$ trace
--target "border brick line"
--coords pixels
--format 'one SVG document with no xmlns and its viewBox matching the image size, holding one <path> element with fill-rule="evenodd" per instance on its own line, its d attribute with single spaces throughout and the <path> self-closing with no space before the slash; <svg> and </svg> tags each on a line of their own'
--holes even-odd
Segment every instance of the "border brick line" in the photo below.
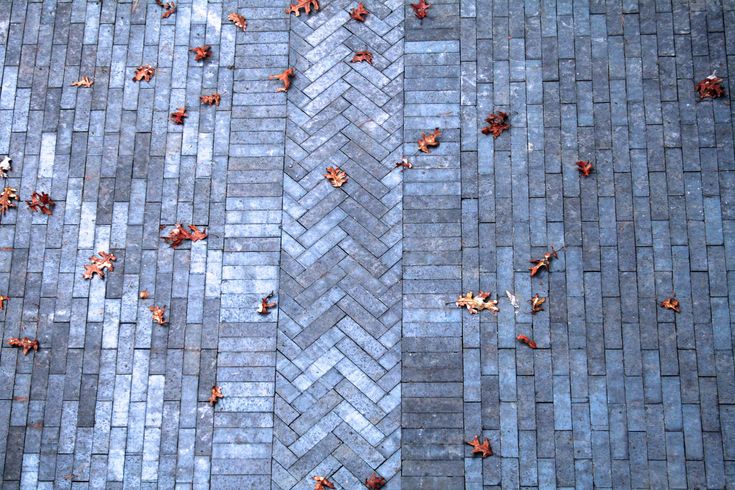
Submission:
<svg viewBox="0 0 735 490">
<path fill-rule="evenodd" d="M 410 6 L 406 4 L 406 55 L 404 151 L 408 156 L 417 153 L 416 141 L 422 132 L 439 126 L 442 130 L 441 145 L 429 154 L 413 156 L 415 169 L 406 173 L 404 188 L 404 299 L 402 401 L 402 484 L 407 488 L 461 488 L 464 484 L 464 443 L 462 324 L 461 310 L 446 307 L 446 303 L 454 300 L 462 288 L 460 156 L 460 80 L 459 1 L 451 1 L 433 5 L 430 16 L 422 22 L 416 19 Z"/>
</svg>

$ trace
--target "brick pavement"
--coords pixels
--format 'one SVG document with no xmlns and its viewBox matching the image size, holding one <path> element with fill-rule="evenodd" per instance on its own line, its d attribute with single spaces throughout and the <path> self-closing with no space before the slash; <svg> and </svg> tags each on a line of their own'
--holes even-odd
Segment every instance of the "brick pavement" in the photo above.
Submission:
<svg viewBox="0 0 735 490">
<path fill-rule="evenodd" d="M 3 340 L 19 334 L 40 338 L 41 351 L 26 356 L 5 344 L 0 351 L 0 475 L 4 488 L 308 488 L 312 474 L 330 474 L 339 488 L 355 488 L 374 469 L 390 480 L 387 488 L 607 488 L 729 488 L 735 485 L 735 373 L 733 354 L 735 175 L 731 95 L 735 85 L 735 4 L 730 1 L 560 1 L 437 0 L 423 22 L 401 0 L 365 0 L 370 16 L 364 25 L 348 19 L 351 0 L 323 0 L 319 13 L 288 17 L 274 0 L 182 1 L 168 20 L 153 2 L 78 1 L 13 1 L 0 8 L 0 153 L 15 160 L 8 181 L 26 200 L 34 190 L 48 191 L 58 203 L 53 217 L 30 213 L 23 202 L 0 221 L 0 293 L 12 297 L 1 315 Z M 447 306 L 461 292 L 481 289 L 500 295 L 500 313 L 475 315 Z M 209 239 L 173 250 L 160 240 L 159 226 L 178 222 L 208 227 Z M 714 69 L 726 80 L 728 98 L 698 103 L 691 87 Z M 119 259 L 106 280 L 80 278 L 88 255 L 110 249 Z M 478 133 L 488 112 L 509 111 L 512 128 L 496 140 Z M 549 273 L 530 279 L 527 262 L 552 246 L 565 247 Z M 488 436 L 497 455 L 481 461 L 462 442 L 476 434 Z M 277 94 L 267 77 L 292 65 L 298 72 L 289 94 Z M 417 155 L 415 139 L 438 125 L 442 144 L 428 155 Z M 341 190 L 321 178 L 327 165 L 341 165 L 351 178 Z M 133 69 L 144 62 L 159 68 L 150 85 L 131 81 Z M 266 317 L 254 312 L 259 299 L 273 289 L 280 308 Z M 170 326 L 151 325 L 150 304 L 168 305 Z M 525 301 L 537 292 L 548 297 L 545 312 L 532 316 Z M 655 305 L 674 291 L 683 306 L 678 316 Z M 186 103 L 190 115 L 183 127 L 169 124 L 168 113 Z M 197 64 L 188 48 L 212 44 L 213 58 Z M 200 106 L 198 97 L 216 90 L 223 94 L 221 107 Z M 221 385 L 226 396 L 214 410 L 206 402 L 212 384 Z M 348 63 L 354 51 L 372 50 L 375 65 Z M 225 19 L 235 9 L 249 19 L 245 34 Z M 573 162 L 592 159 L 596 172 L 581 180 Z M 517 333 L 532 336 L 540 346 L 535 352 L 516 342 Z M 69 87 L 84 74 L 96 79 L 91 90 Z M 402 173 L 392 167 L 406 154 L 415 167 Z M 522 305 L 517 314 L 504 296 L 515 291 Z"/>
</svg>

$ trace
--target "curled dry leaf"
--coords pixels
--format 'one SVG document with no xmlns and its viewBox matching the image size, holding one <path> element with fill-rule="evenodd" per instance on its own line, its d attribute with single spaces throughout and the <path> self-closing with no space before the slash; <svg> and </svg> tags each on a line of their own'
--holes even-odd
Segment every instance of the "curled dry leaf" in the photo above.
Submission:
<svg viewBox="0 0 735 490">
<path fill-rule="evenodd" d="M 215 385 L 211 389 L 211 393 L 209 398 L 208 401 L 211 406 L 215 406 L 218 402 L 219 399 L 224 398 L 224 395 L 222 394 L 221 387 Z"/>
<path fill-rule="evenodd" d="M 355 20 L 359 22 L 365 22 L 367 16 L 369 12 L 362 3 L 358 3 L 358 6 L 350 11 L 350 17 Z"/>
<path fill-rule="evenodd" d="M 518 341 L 525 344 L 532 349 L 536 349 L 537 345 L 535 341 L 524 335 L 519 335 L 516 337 Z"/>
<path fill-rule="evenodd" d="M 660 305 L 662 308 L 671 310 L 677 313 L 680 313 L 680 302 L 674 297 L 669 297 L 662 301 Z"/>
<path fill-rule="evenodd" d="M 496 300 L 492 300 L 490 292 L 479 291 L 478 295 L 475 297 L 471 291 L 460 297 L 455 302 L 456 306 L 461 308 L 466 307 L 471 314 L 476 314 L 480 311 L 485 310 L 491 311 L 495 313 L 499 312 L 499 308 L 497 307 L 498 301 Z"/>
<path fill-rule="evenodd" d="M 176 12 L 176 4 L 172 1 L 168 2 L 164 2 L 161 0 L 156 0 L 156 4 L 164 10 L 164 12 L 161 17 L 164 19 L 169 17 Z"/>
<path fill-rule="evenodd" d="M 288 14 L 294 13 L 297 17 L 300 16 L 300 10 L 303 9 L 305 14 L 311 14 L 311 7 L 316 11 L 320 10 L 319 0 L 298 0 L 295 4 L 290 5 L 285 11 Z"/>
<path fill-rule="evenodd" d="M 518 301 L 515 295 L 510 292 L 506 290 L 506 294 L 512 305 L 516 310 L 520 308 L 520 306 Z"/>
<path fill-rule="evenodd" d="M 241 29 L 242 31 L 246 31 L 247 27 L 247 21 L 245 17 L 237 13 L 233 12 L 228 15 L 228 19 L 237 27 Z"/>
<path fill-rule="evenodd" d="M 414 10 L 415 14 L 418 19 L 423 19 L 428 15 L 428 11 L 432 4 L 428 4 L 425 0 L 419 0 L 419 2 L 415 4 L 411 4 L 411 6 Z"/>
<path fill-rule="evenodd" d="M 492 113 L 484 120 L 489 124 L 481 130 L 483 134 L 487 135 L 492 134 L 494 138 L 496 138 L 501 135 L 504 131 L 509 129 L 510 125 L 508 122 L 508 114 L 498 110 L 498 114 Z"/>
<path fill-rule="evenodd" d="M 262 315 L 268 314 L 270 308 L 275 308 L 278 304 L 275 302 L 270 302 L 270 300 L 274 295 L 273 291 L 266 296 L 267 297 L 262 298 L 258 307 L 257 312 Z"/>
<path fill-rule="evenodd" d="M 529 269 L 531 277 L 535 276 L 540 270 L 545 268 L 548 271 L 550 271 L 550 263 L 552 258 L 558 258 L 558 254 L 552 245 L 550 252 L 545 252 L 542 259 L 530 260 L 530 263 L 535 264 L 531 267 Z"/>
<path fill-rule="evenodd" d="M 716 76 L 716 72 L 713 73 L 696 84 L 695 89 L 701 99 L 714 98 L 718 98 L 724 96 L 724 89 L 721 84 L 723 79 Z"/>
<path fill-rule="evenodd" d="M 206 59 L 211 57 L 212 53 L 210 45 L 204 45 L 192 48 L 189 50 L 195 54 L 195 61 L 202 61 Z"/>
<path fill-rule="evenodd" d="M 17 207 L 13 200 L 18 201 L 17 190 L 14 188 L 9 187 L 5 187 L 0 195 L 0 216 L 4 215 L 11 208 Z"/>
<path fill-rule="evenodd" d="M 538 293 L 536 293 L 529 302 L 531 305 L 531 313 L 534 314 L 544 310 L 543 303 L 545 303 L 546 299 L 545 297 L 540 297 Z"/>
<path fill-rule="evenodd" d="M 94 80 L 91 79 L 87 76 L 83 76 L 82 78 L 77 81 L 71 83 L 71 86 L 78 87 L 91 88 L 94 84 Z"/>
<path fill-rule="evenodd" d="M 372 65 L 373 63 L 373 57 L 372 53 L 367 50 L 363 50 L 365 51 L 360 51 L 356 52 L 351 61 L 353 63 L 366 62 Z"/>
<path fill-rule="evenodd" d="M 185 107 L 180 107 L 174 112 L 170 114 L 170 118 L 173 123 L 177 125 L 183 125 L 185 120 L 188 116 L 187 112 Z"/>
<path fill-rule="evenodd" d="M 295 75 L 295 68 L 291 67 L 281 72 L 281 73 L 269 76 L 269 79 L 273 80 L 276 79 L 280 80 L 284 86 L 276 89 L 276 92 L 287 92 L 289 89 L 291 84 L 291 80 Z"/>
<path fill-rule="evenodd" d="M 346 173 L 338 167 L 330 167 L 332 166 L 326 168 L 327 173 L 323 175 L 331 184 L 333 187 L 337 188 L 341 187 L 348 181 L 348 177 Z"/>
<path fill-rule="evenodd" d="M 582 176 L 587 177 L 589 176 L 593 169 L 593 165 L 588 161 L 577 161 L 576 164 L 578 168 L 578 170 Z"/>
<path fill-rule="evenodd" d="M 143 299 L 148 299 L 150 296 L 148 291 L 147 290 L 143 290 L 139 292 L 139 298 L 145 300 Z"/>
<path fill-rule="evenodd" d="M 8 340 L 8 345 L 12 347 L 22 348 L 24 356 L 27 355 L 30 350 L 38 351 L 39 347 L 39 343 L 37 339 L 33 339 L 33 340 L 28 337 L 19 338 L 13 337 Z"/>
<path fill-rule="evenodd" d="M 4 295 L 0 295 L 0 311 L 4 310 L 5 308 L 6 302 L 11 298 L 9 297 Z"/>
<path fill-rule="evenodd" d="M 480 454 L 483 459 L 493 455 L 492 449 L 490 446 L 490 442 L 486 437 L 482 443 L 480 443 L 479 438 L 476 434 L 472 441 L 468 441 L 465 443 L 473 447 L 472 454 Z"/>
<path fill-rule="evenodd" d="M 313 479 L 315 481 L 315 485 L 314 490 L 323 490 L 326 488 L 335 489 L 334 484 L 326 477 L 318 476 L 314 476 Z"/>
<path fill-rule="evenodd" d="M 116 255 L 102 251 L 97 252 L 100 257 L 94 255 L 90 257 L 89 256 L 90 264 L 85 265 L 85 271 L 83 275 L 83 279 L 91 279 L 96 273 L 100 278 L 104 279 L 106 271 L 110 272 L 114 271 L 114 266 L 113 262 L 116 261 Z"/>
<path fill-rule="evenodd" d="M 427 135 L 426 133 L 422 132 L 421 137 L 418 141 L 418 146 L 419 150 L 425 153 L 430 153 L 429 147 L 437 147 L 441 143 L 436 139 L 443 133 L 439 128 L 435 128 L 435 130 Z"/>
<path fill-rule="evenodd" d="M 143 81 L 150 82 L 151 78 L 155 75 L 155 69 L 151 65 L 145 64 L 147 65 L 142 65 L 137 68 L 133 77 L 133 81 L 138 82 Z"/>
<path fill-rule="evenodd" d="M 53 214 L 53 210 L 55 203 L 46 192 L 39 193 L 34 191 L 31 196 L 31 200 L 25 200 L 26 204 L 28 205 L 32 212 L 37 212 L 39 211 L 43 214 L 49 216 Z"/>
<path fill-rule="evenodd" d="M 167 236 L 160 237 L 170 244 L 172 248 L 176 248 L 186 240 L 188 240 L 196 242 L 207 238 L 208 234 L 206 230 L 199 230 L 197 226 L 189 224 L 189 230 L 187 230 L 179 223 L 177 223 Z"/>
<path fill-rule="evenodd" d="M 7 172 L 11 170 L 12 163 L 12 159 L 8 156 L 6 154 L 0 162 L 0 177 L 5 178 L 7 178 Z"/>
<path fill-rule="evenodd" d="M 404 157 L 401 161 L 395 164 L 395 168 L 401 168 L 401 172 L 402 172 L 406 169 L 412 169 L 413 167 L 412 163 L 406 158 Z"/>
<path fill-rule="evenodd" d="M 200 96 L 200 101 L 202 104 L 209 105 L 213 105 L 220 106 L 221 96 L 218 92 L 214 92 L 213 94 L 209 95 L 204 95 Z"/>
<path fill-rule="evenodd" d="M 153 305 L 148 308 L 152 313 L 153 322 L 154 321 L 160 325 L 164 325 L 169 322 L 165 319 L 165 315 L 166 305 L 161 307 Z"/>
<path fill-rule="evenodd" d="M 369 478 L 365 480 L 365 485 L 368 489 L 373 490 L 378 490 L 382 488 L 386 484 L 386 480 L 381 476 L 380 476 L 375 473 L 373 473 Z"/>
</svg>

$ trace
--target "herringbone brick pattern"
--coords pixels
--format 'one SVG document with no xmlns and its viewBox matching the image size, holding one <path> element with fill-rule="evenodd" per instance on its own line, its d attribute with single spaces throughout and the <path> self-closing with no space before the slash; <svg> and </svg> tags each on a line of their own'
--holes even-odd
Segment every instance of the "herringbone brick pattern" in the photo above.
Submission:
<svg viewBox="0 0 735 490">
<path fill-rule="evenodd" d="M 357 488 L 374 469 L 398 486 L 400 431 L 401 238 L 401 173 L 393 167 L 402 158 L 403 1 L 370 2 L 371 15 L 364 24 L 350 20 L 348 10 L 356 5 L 350 1 L 325 2 L 318 14 L 292 19 L 290 37 L 292 63 L 298 74 L 289 94 L 281 265 L 273 468 L 273 484 L 278 488 L 312 488 L 312 475 L 329 475 L 342 488 Z M 326 166 L 339 166 L 349 174 L 349 181 L 342 189 L 334 188 L 323 178 Z M 374 54 L 374 64 L 349 62 L 355 52 L 367 49 Z"/>
</svg>

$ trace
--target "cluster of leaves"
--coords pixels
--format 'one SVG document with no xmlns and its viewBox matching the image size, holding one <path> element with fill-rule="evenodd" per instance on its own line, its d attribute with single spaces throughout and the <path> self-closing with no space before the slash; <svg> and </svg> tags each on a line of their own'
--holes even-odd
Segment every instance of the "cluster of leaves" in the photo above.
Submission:
<svg viewBox="0 0 735 490">
<path fill-rule="evenodd" d="M 39 343 L 37 339 L 33 339 L 33 340 L 28 337 L 19 338 L 13 337 L 8 340 L 8 345 L 14 347 L 22 348 L 24 356 L 27 355 L 30 350 L 38 351 L 39 347 Z"/>
<path fill-rule="evenodd" d="M 142 65 L 137 68 L 133 77 L 133 81 L 138 82 L 143 81 L 150 82 L 151 78 L 155 75 L 155 68 L 148 64 Z"/>
<path fill-rule="evenodd" d="M 487 135 L 492 134 L 494 138 L 499 137 L 502 133 L 510 128 L 510 124 L 508 122 L 508 114 L 499 110 L 497 113 L 492 113 L 484 120 L 489 124 L 481 130 L 483 134 Z"/>
<path fill-rule="evenodd" d="M 476 434 L 472 441 L 468 441 L 465 443 L 473 447 L 472 454 L 480 454 L 483 459 L 492 456 L 493 452 L 488 439 L 486 437 L 482 443 L 480 443 L 479 438 Z"/>
<path fill-rule="evenodd" d="M 99 258 L 95 255 L 89 257 L 90 263 L 85 265 L 85 271 L 83 274 L 83 279 L 91 279 L 96 273 L 100 278 L 104 279 L 106 270 L 110 272 L 114 271 L 114 266 L 113 262 L 117 260 L 114 254 L 103 251 L 98 252 Z"/>
<path fill-rule="evenodd" d="M 439 142 L 437 138 L 441 136 L 442 132 L 439 128 L 435 128 L 435 130 L 427 135 L 426 133 L 422 132 L 421 137 L 418 141 L 418 146 L 419 150 L 425 153 L 430 153 L 429 148 L 439 146 Z"/>
<path fill-rule="evenodd" d="M 164 2 L 161 0 L 155 0 L 157 5 L 163 9 L 165 9 L 161 17 L 164 19 L 169 17 L 176 12 L 176 4 L 172 1 L 168 2 Z"/>
<path fill-rule="evenodd" d="M 276 79 L 281 81 L 283 83 L 283 87 L 276 88 L 276 92 L 287 92 L 291 85 L 291 80 L 295 75 L 295 68 L 291 67 L 281 72 L 281 73 L 269 76 L 269 79 L 274 80 Z"/>
<path fill-rule="evenodd" d="M 476 314 L 480 311 L 487 310 L 495 313 L 499 312 L 498 301 L 492 299 L 491 292 L 487 292 L 479 291 L 476 297 L 471 291 L 462 296 L 458 297 L 455 303 L 457 307 L 461 308 L 465 307 L 472 314 Z"/>
<path fill-rule="evenodd" d="M 362 3 L 358 3 L 358 6 L 350 11 L 350 17 L 355 20 L 359 22 L 365 22 L 367 16 L 369 12 Z"/>
<path fill-rule="evenodd" d="M 187 112 L 185 107 L 180 107 L 174 112 L 170 113 L 170 118 L 173 123 L 177 125 L 183 125 L 185 120 L 188 116 Z"/>
<path fill-rule="evenodd" d="M 83 76 L 82 78 L 77 81 L 71 83 L 71 86 L 75 87 L 79 87 L 90 88 L 94 85 L 94 80 L 89 78 L 88 76 Z"/>
<path fill-rule="evenodd" d="M 0 217 L 6 214 L 9 209 L 17 207 L 13 201 L 18 201 L 17 190 L 14 188 L 9 187 L 5 187 L 0 195 Z"/>
<path fill-rule="evenodd" d="M 195 61 L 202 61 L 211 57 L 212 53 L 210 45 L 203 45 L 196 47 L 192 48 L 189 50 L 195 54 Z"/>
<path fill-rule="evenodd" d="M 258 314 L 264 315 L 268 314 L 270 308 L 275 308 L 278 304 L 275 302 L 270 302 L 270 300 L 274 295 L 273 291 L 266 296 L 262 298 L 257 310 Z"/>
<path fill-rule="evenodd" d="M 246 31 L 247 27 L 247 21 L 245 17 L 237 13 L 233 12 L 228 15 L 228 19 L 237 27 L 241 29 L 242 31 Z"/>
<path fill-rule="evenodd" d="M 578 170 L 582 176 L 587 177 L 592 173 L 593 167 L 592 163 L 589 161 L 577 161 L 576 164 L 578 168 Z"/>
<path fill-rule="evenodd" d="M 696 84 L 695 89 L 701 99 L 713 98 L 718 98 L 724 96 L 724 88 L 721 86 L 723 79 L 716 76 L 716 73 L 713 73 Z"/>
<path fill-rule="evenodd" d="M 160 306 L 151 305 L 153 306 L 149 306 L 149 310 L 152 312 L 152 316 L 153 320 L 160 325 L 164 325 L 169 322 L 165 319 L 165 314 L 166 306 L 158 307 Z"/>
<path fill-rule="evenodd" d="M 184 241 L 188 240 L 196 242 L 207 238 L 208 234 L 206 230 L 199 230 L 197 226 L 190 224 L 187 231 L 182 224 L 177 223 L 167 236 L 160 237 L 170 244 L 172 248 L 176 248 L 181 245 Z"/>
<path fill-rule="evenodd" d="M 373 63 L 373 56 L 371 52 L 367 50 L 359 51 L 353 56 L 351 62 L 353 63 L 362 62 L 366 62 L 372 65 Z"/>
<path fill-rule="evenodd" d="M 211 389 L 211 393 L 208 402 L 211 406 L 215 406 L 218 402 L 219 399 L 224 398 L 224 396 L 221 390 L 221 387 L 215 385 Z"/>
<path fill-rule="evenodd" d="M 428 4 L 425 0 L 419 0 L 419 2 L 415 4 L 411 4 L 411 6 L 414 10 L 415 14 L 418 19 L 423 19 L 428 15 L 428 11 L 432 4 Z"/>
<path fill-rule="evenodd" d="M 337 188 L 341 187 L 348 181 L 348 177 L 346 173 L 338 167 L 330 167 L 325 168 L 327 173 L 323 175 L 331 184 L 333 187 Z"/>
<path fill-rule="evenodd" d="M 43 215 L 51 216 L 53 213 L 53 209 L 55 205 L 55 201 L 52 200 L 48 194 L 44 192 L 40 193 L 36 192 L 33 192 L 30 200 L 25 201 L 31 210 L 31 211 L 36 212 L 40 211 Z"/>
<path fill-rule="evenodd" d="M 295 4 L 290 5 L 285 11 L 288 14 L 294 13 L 297 17 L 301 14 L 300 10 L 303 9 L 305 14 L 310 15 L 312 7 L 316 11 L 320 10 L 319 0 L 298 0 Z"/>
</svg>

